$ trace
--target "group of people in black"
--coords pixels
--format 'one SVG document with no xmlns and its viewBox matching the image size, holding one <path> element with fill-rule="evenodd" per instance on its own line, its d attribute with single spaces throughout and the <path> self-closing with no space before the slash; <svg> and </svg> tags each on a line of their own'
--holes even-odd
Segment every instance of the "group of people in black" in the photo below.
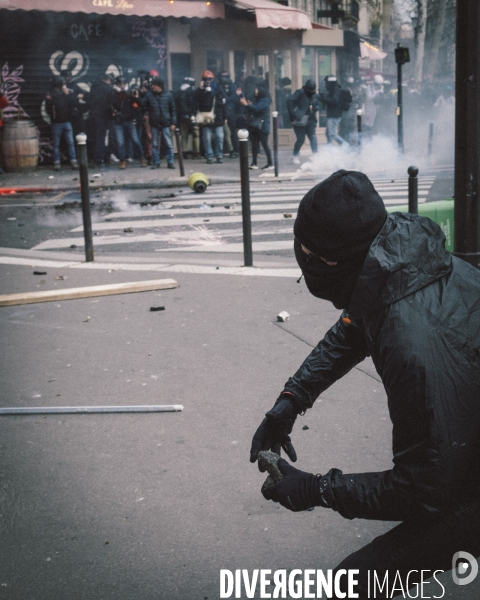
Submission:
<svg viewBox="0 0 480 600">
<path fill-rule="evenodd" d="M 105 74 L 87 90 L 72 82 L 72 75 L 68 70 L 53 79 L 51 89 L 46 98 L 45 107 L 51 121 L 54 169 L 60 170 L 62 138 L 72 168 L 78 167 L 73 136 L 82 132 L 87 133 L 87 147 L 92 165 L 97 168 L 117 161 L 121 169 L 126 169 L 127 163 L 137 159 L 141 167 L 160 168 L 162 158 L 166 158 L 167 168 L 174 168 L 174 155 L 173 132 L 178 127 L 180 131 L 183 157 L 195 159 L 205 158 L 207 163 L 222 163 L 225 155 L 235 159 L 239 152 L 238 129 L 249 129 L 252 146 L 252 169 L 258 169 L 257 158 L 262 145 L 268 162 L 261 168 L 268 169 L 273 168 L 272 156 L 268 141 L 270 130 L 270 111 L 271 99 L 266 80 L 249 76 L 239 83 L 233 82 L 227 71 L 222 71 L 215 76 L 210 70 L 205 70 L 197 87 L 192 77 L 185 77 L 177 91 L 169 91 L 157 71 L 152 70 L 142 76 L 138 85 L 128 85 L 123 77 Z"/>
</svg>

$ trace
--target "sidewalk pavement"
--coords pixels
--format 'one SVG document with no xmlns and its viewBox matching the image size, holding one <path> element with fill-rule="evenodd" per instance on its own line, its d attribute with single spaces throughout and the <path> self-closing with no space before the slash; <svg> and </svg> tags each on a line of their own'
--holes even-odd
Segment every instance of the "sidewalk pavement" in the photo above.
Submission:
<svg viewBox="0 0 480 600">
<path fill-rule="evenodd" d="M 176 289 L 0 308 L 0 327 L 3 346 L 0 391 L 3 406 L 55 406 L 181 404 L 185 409 L 179 413 L 1 416 L 0 511 L 0 597 L 9 600 L 213 600 L 220 599 L 220 569 L 248 569 L 251 578 L 253 569 L 332 569 L 344 557 L 392 527 L 393 523 L 344 519 L 332 511 L 322 509 L 296 514 L 263 499 L 259 491 L 265 477 L 248 461 L 251 436 L 287 381 L 339 314 L 329 303 L 314 298 L 294 278 L 178 273 L 167 273 L 179 282 Z M 384 390 L 370 360 L 366 360 L 323 394 L 312 409 L 297 421 L 292 436 L 299 458 L 297 467 L 317 474 L 336 466 L 349 473 L 391 468 L 391 429 Z M 159 278 L 159 273 L 49 267 L 38 277 L 29 265 L 0 264 L 0 293 L 79 287 Z M 453 587 L 451 575 L 444 575 L 445 598 L 469 600 L 478 597 L 478 586 Z M 283 310 L 291 317 L 283 324 L 275 318 Z M 164 305 L 165 311 L 150 312 L 152 305 Z"/>
<path fill-rule="evenodd" d="M 160 169 L 142 168 L 137 160 L 127 164 L 127 169 L 121 170 L 118 163 L 111 162 L 111 166 L 98 169 L 89 166 L 89 173 L 90 189 L 96 190 L 100 188 L 117 189 L 134 189 L 176 187 L 187 186 L 188 177 L 193 173 L 200 172 L 207 176 L 211 184 L 240 182 L 240 160 L 237 156 L 234 160 L 225 155 L 222 164 L 214 163 L 209 165 L 203 158 L 199 160 L 184 159 L 184 177 L 180 175 L 178 159 L 175 160 L 175 169 L 168 169 L 164 161 Z M 71 169 L 68 164 L 64 164 L 60 171 L 53 171 L 53 165 L 39 166 L 33 171 L 21 173 L 5 173 L 0 176 L 0 201 L 3 196 L 21 192 L 80 190 L 79 172 Z M 291 173 L 285 177 L 290 181 L 292 171 L 297 170 L 291 159 L 291 150 L 280 150 L 279 155 L 280 174 L 276 181 L 281 181 L 287 171 Z M 260 170 L 250 172 L 250 178 L 252 182 L 257 178 L 273 178 L 273 171 L 264 172 Z M 259 156 L 259 167 L 263 166 L 262 156 Z"/>
</svg>

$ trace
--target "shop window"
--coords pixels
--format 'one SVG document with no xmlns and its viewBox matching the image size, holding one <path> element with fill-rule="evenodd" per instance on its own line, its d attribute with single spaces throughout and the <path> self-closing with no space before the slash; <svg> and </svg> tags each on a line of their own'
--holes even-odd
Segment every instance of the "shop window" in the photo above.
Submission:
<svg viewBox="0 0 480 600">
<path fill-rule="evenodd" d="M 288 98 L 292 93 L 292 59 L 290 50 L 274 51 L 275 69 L 275 109 L 278 113 L 279 117 L 279 127 L 284 128 L 292 128 L 287 109 L 286 102 Z"/>
<path fill-rule="evenodd" d="M 207 62 L 206 69 L 212 71 L 215 76 L 221 71 L 224 70 L 224 54 L 223 50 L 207 50 Z"/>
<path fill-rule="evenodd" d="M 268 84 L 269 80 L 269 54 L 260 52 L 254 52 L 254 69 L 253 76 L 263 78 Z"/>
<path fill-rule="evenodd" d="M 231 73 L 235 82 L 241 82 L 245 79 L 246 73 L 246 52 L 241 50 L 234 50 L 233 53 L 233 73 Z"/>
<path fill-rule="evenodd" d="M 302 86 L 308 79 L 316 80 L 315 73 L 315 48 L 311 47 L 302 47 L 301 51 L 302 63 Z"/>
<path fill-rule="evenodd" d="M 332 73 L 332 56 L 330 48 L 318 48 L 317 51 L 318 73 L 318 77 L 319 83 L 323 82 L 324 78 Z"/>
<path fill-rule="evenodd" d="M 172 87 L 174 91 L 179 90 L 184 78 L 191 76 L 191 55 L 188 53 L 171 53 L 170 57 L 171 59 Z"/>
</svg>

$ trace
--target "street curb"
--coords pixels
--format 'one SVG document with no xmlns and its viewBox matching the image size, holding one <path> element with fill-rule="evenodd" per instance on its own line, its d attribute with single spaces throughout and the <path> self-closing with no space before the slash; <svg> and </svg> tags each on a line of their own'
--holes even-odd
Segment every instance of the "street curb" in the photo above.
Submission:
<svg viewBox="0 0 480 600">
<path fill-rule="evenodd" d="M 142 189 L 163 189 L 175 187 L 188 187 L 188 178 L 184 177 L 165 181 L 151 182 L 144 182 L 106 183 L 90 185 L 89 188 L 92 191 L 107 191 L 117 189 L 131 189 L 135 190 Z M 33 186 L 22 186 L 17 189 L 14 187 L 0 188 L 0 199 L 16 197 L 26 194 L 39 193 L 44 193 L 68 191 L 80 191 L 80 185 L 67 185 L 56 184 L 58 185 L 45 186 L 41 185 Z M 208 177 L 211 185 L 233 183 L 240 183 L 240 177 Z M 14 189 L 14 194 L 8 191 Z"/>
</svg>

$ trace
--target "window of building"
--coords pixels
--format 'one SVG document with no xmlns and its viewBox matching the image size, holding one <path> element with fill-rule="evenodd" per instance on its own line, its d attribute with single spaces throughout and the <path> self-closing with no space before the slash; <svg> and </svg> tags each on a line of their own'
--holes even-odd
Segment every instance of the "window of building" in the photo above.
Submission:
<svg viewBox="0 0 480 600">
<path fill-rule="evenodd" d="M 212 71 L 214 75 L 217 75 L 220 71 L 224 70 L 224 54 L 223 50 L 207 50 L 207 64 L 206 69 Z"/>
</svg>

